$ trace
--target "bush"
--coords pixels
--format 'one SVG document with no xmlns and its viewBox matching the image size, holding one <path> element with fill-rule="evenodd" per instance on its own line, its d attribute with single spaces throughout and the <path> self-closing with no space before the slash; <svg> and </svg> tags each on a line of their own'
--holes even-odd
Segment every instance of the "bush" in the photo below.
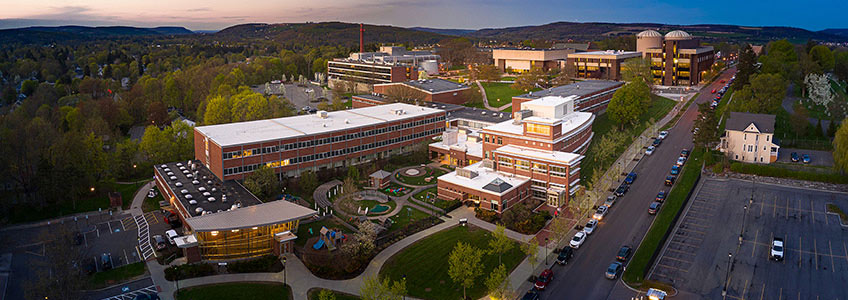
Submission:
<svg viewBox="0 0 848 300">
<path fill-rule="evenodd" d="M 498 220 L 498 215 L 495 211 L 484 210 L 478 207 L 479 208 L 475 208 L 476 217 L 479 219 L 492 223 Z"/>
<path fill-rule="evenodd" d="M 165 277 L 167 281 L 181 280 L 191 278 L 207 276 L 214 275 L 217 273 L 213 265 L 206 263 L 197 263 L 195 264 L 188 264 L 173 266 L 165 269 Z"/>
<path fill-rule="evenodd" d="M 274 273 L 282 271 L 283 267 L 277 256 L 271 255 L 266 255 L 261 257 L 257 258 L 232 262 L 228 264 L 227 269 L 229 273 L 248 273 L 269 272 Z"/>
<path fill-rule="evenodd" d="M 836 173 L 817 173 L 801 171 L 794 171 L 774 166 L 744 163 L 738 162 L 732 162 L 730 168 L 733 172 L 757 175 L 762 176 L 784 178 L 831 183 L 840 184 L 848 184 L 848 176 L 844 176 Z"/>
</svg>

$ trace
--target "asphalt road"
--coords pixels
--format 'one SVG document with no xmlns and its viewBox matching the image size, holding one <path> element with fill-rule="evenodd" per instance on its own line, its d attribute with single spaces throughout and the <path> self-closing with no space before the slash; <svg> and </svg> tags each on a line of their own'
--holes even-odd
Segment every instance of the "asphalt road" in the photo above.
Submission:
<svg viewBox="0 0 848 300">
<path fill-rule="evenodd" d="M 554 267 L 555 278 L 542 295 L 542 299 L 628 299 L 636 294 L 618 281 L 605 279 L 604 274 L 609 264 L 613 262 L 618 249 L 623 245 L 637 246 L 647 231 L 654 217 L 647 213 L 648 206 L 654 199 L 659 190 L 668 190 L 663 181 L 683 148 L 692 149 L 692 125 L 697 115 L 697 108 L 695 104 L 710 101 L 713 97 L 709 90 L 723 86 L 718 80 L 712 84 L 703 88 L 695 102 L 684 112 L 677 125 L 669 130 L 669 135 L 653 154 L 642 159 L 635 169 L 639 176 L 625 196 L 619 199 L 598 227 L 581 248 L 577 250 L 571 262 L 563 267 Z M 735 67 L 721 74 L 721 79 L 729 79 L 735 72 Z"/>
</svg>

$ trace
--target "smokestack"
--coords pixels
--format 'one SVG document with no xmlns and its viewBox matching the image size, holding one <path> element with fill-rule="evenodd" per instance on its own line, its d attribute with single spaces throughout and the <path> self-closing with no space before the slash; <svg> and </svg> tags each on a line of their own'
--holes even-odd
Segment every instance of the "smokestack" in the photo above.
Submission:
<svg viewBox="0 0 848 300">
<path fill-rule="evenodd" d="M 364 42 L 363 38 L 364 32 L 364 27 L 362 23 L 360 25 L 360 42 L 359 44 L 360 48 L 359 52 L 362 53 L 364 52 Z"/>
</svg>

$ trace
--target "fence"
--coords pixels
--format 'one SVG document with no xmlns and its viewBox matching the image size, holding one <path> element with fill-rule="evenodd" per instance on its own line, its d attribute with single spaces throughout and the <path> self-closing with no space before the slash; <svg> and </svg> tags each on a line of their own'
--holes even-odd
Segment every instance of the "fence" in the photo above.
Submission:
<svg viewBox="0 0 848 300">
<path fill-rule="evenodd" d="M 815 150 L 833 150 L 833 146 L 831 141 L 827 140 L 820 140 L 798 139 L 780 139 L 779 142 L 781 147 L 786 148 L 797 148 Z"/>
</svg>

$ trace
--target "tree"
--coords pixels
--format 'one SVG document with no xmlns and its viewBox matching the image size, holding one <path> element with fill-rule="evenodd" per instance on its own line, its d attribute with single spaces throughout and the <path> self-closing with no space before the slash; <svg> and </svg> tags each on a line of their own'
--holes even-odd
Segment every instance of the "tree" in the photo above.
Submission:
<svg viewBox="0 0 848 300">
<path fill-rule="evenodd" d="M 426 99 L 426 95 L 424 92 L 399 84 L 395 84 L 387 87 L 384 93 L 385 98 L 392 102 L 396 102 L 413 104 L 417 103 L 422 102 Z"/>
<path fill-rule="evenodd" d="M 625 61 L 621 66 L 621 75 L 624 80 L 628 82 L 640 81 L 643 82 L 650 87 L 653 83 L 653 76 L 651 72 L 651 62 L 646 58 L 632 58 Z"/>
<path fill-rule="evenodd" d="M 708 102 L 698 104 L 699 119 L 698 117 L 694 123 L 694 127 L 699 128 L 698 132 L 694 134 L 693 141 L 696 147 L 706 147 L 716 142 L 718 138 L 718 119 L 717 114 L 713 111 Z"/>
<path fill-rule="evenodd" d="M 391 281 L 387 278 L 381 280 L 375 275 L 364 278 L 362 285 L 360 285 L 360 298 L 363 300 L 399 300 L 403 298 L 406 293 L 406 283 L 405 279 L 401 281 Z"/>
<path fill-rule="evenodd" d="M 744 86 L 748 84 L 750 76 L 756 72 L 756 68 L 755 64 L 757 63 L 756 56 L 749 43 L 743 49 L 739 55 L 739 59 L 738 60 L 736 78 L 733 84 L 737 90 Z"/>
<path fill-rule="evenodd" d="M 826 107 L 834 100 L 835 96 L 832 92 L 830 82 L 827 75 L 811 73 L 806 76 L 804 82 L 807 88 L 807 95 L 815 104 L 824 106 Z"/>
<path fill-rule="evenodd" d="M 835 134 L 835 137 L 833 143 L 834 148 L 833 155 L 835 163 L 835 168 L 840 171 L 844 174 L 848 169 L 848 118 L 841 122 L 841 124 Z"/>
<path fill-rule="evenodd" d="M 206 106 L 206 110 L 203 118 L 206 125 L 211 125 L 227 123 L 231 122 L 231 115 L 229 101 L 230 100 L 223 96 L 215 96 L 209 100 Z"/>
<path fill-rule="evenodd" d="M 794 114 L 791 115 L 790 120 L 792 124 L 792 130 L 796 133 L 796 138 L 805 134 L 808 126 L 809 126 L 809 115 L 807 109 L 802 105 L 796 105 Z"/>
<path fill-rule="evenodd" d="M 375 244 L 378 229 L 378 225 L 369 221 L 358 223 L 358 232 L 353 235 L 351 239 L 342 245 L 341 250 L 342 252 L 348 260 L 348 270 L 352 271 L 358 269 L 363 263 L 367 263 L 376 247 Z"/>
<path fill-rule="evenodd" d="M 460 284 L 463 288 L 463 299 L 467 299 L 466 290 L 471 287 L 476 283 L 476 278 L 480 276 L 482 272 L 482 265 L 481 261 L 482 257 L 482 252 L 476 249 L 472 246 L 463 242 L 458 242 L 450 254 L 448 259 L 449 265 L 448 273 L 451 279 L 456 283 Z"/>
<path fill-rule="evenodd" d="M 245 177 L 244 182 L 244 186 L 252 193 L 260 199 L 266 200 L 271 198 L 277 194 L 279 190 L 279 182 L 277 178 L 277 175 L 274 169 L 263 164 Z"/>
<path fill-rule="evenodd" d="M 552 78 L 549 85 L 554 86 L 560 86 L 570 84 L 572 81 L 571 75 L 575 73 L 573 69 L 574 69 L 574 65 L 567 65 L 563 68 L 556 69 L 553 80 Z"/>
<path fill-rule="evenodd" d="M 563 217 L 557 217 L 552 220 L 550 224 L 549 229 L 551 233 L 551 239 L 556 245 L 560 241 L 567 237 L 567 235 L 571 228 L 570 222 L 567 218 Z"/>
<path fill-rule="evenodd" d="M 35 91 L 38 87 L 39 83 L 35 80 L 24 80 L 21 84 L 21 93 L 25 94 L 27 96 L 31 96 Z"/>
<path fill-rule="evenodd" d="M 360 173 L 358 168 L 354 166 L 349 166 L 348 168 L 347 175 L 346 177 L 351 179 L 355 181 L 354 182 L 358 181 L 360 177 Z"/>
<path fill-rule="evenodd" d="M 318 185 L 318 181 L 317 176 L 314 171 L 308 170 L 300 174 L 299 187 L 303 189 L 303 191 L 309 192 L 309 193 L 313 192 Z"/>
<path fill-rule="evenodd" d="M 531 269 L 535 269 L 535 267 L 538 263 L 538 251 L 539 243 L 534 235 L 528 242 L 521 244 L 521 249 L 524 254 L 527 255 L 527 260 L 531 265 Z"/>
<path fill-rule="evenodd" d="M 321 300 L 336 300 L 335 294 L 331 291 L 326 289 L 321 289 L 319 293 L 318 294 L 318 299 Z"/>
<path fill-rule="evenodd" d="M 502 225 L 497 225 L 495 230 L 492 233 L 492 238 L 489 242 L 489 253 L 498 255 L 499 263 L 500 265 L 502 254 L 510 251 L 514 246 L 513 241 L 506 235 L 505 230 L 506 228 Z"/>
<path fill-rule="evenodd" d="M 834 54 L 835 60 L 833 72 L 836 77 L 840 80 L 844 82 L 848 82 L 848 51 L 843 51 Z"/>
<path fill-rule="evenodd" d="M 499 68 L 493 65 L 477 65 L 479 66 L 474 66 L 471 70 L 470 76 L 471 80 L 490 81 L 499 81 L 502 73 Z"/>
<path fill-rule="evenodd" d="M 824 72 L 827 72 L 833 69 L 835 65 L 835 61 L 834 56 L 830 49 L 824 45 L 816 45 L 810 49 L 809 54 L 812 61 L 818 65 L 820 70 Z"/>
<path fill-rule="evenodd" d="M 750 77 L 750 83 L 734 93 L 733 100 L 730 105 L 731 111 L 757 113 L 775 113 L 779 107 L 786 92 L 787 82 L 778 74 L 755 74 Z"/>
<path fill-rule="evenodd" d="M 472 58 L 477 50 L 468 38 L 460 37 L 462 38 L 452 38 L 439 42 L 440 47 L 438 53 L 444 62 L 446 62 L 449 66 L 465 64 L 468 60 Z"/>
<path fill-rule="evenodd" d="M 494 299 L 513 299 L 514 297 L 509 281 L 508 274 L 507 270 L 505 265 L 501 264 L 493 270 L 490 274 L 486 281 L 486 287 L 489 292 L 490 296 Z"/>
<path fill-rule="evenodd" d="M 518 76 L 511 87 L 517 90 L 528 91 L 537 87 L 538 84 L 544 83 L 544 79 L 546 75 L 540 67 L 534 67 L 528 71 L 523 73 Z"/>
<path fill-rule="evenodd" d="M 147 109 L 148 113 L 148 123 L 157 126 L 165 126 L 169 124 L 169 119 L 167 109 L 162 101 L 154 101 L 149 104 Z"/>
<path fill-rule="evenodd" d="M 643 109 L 642 102 L 644 97 L 650 98 L 650 92 L 645 96 L 644 91 L 639 85 L 644 85 L 644 83 L 638 82 L 632 82 L 626 84 L 615 92 L 607 107 L 607 112 L 611 120 L 615 121 L 621 129 L 626 125 L 635 123 L 641 114 Z"/>
<path fill-rule="evenodd" d="M 829 125 L 827 131 L 827 137 L 834 138 L 838 128 L 838 123 L 836 120 L 832 119 L 831 121 L 830 119 Z"/>
<path fill-rule="evenodd" d="M 476 84 L 470 87 L 470 88 L 465 90 L 461 92 L 462 100 L 463 98 L 466 105 L 474 105 L 478 104 L 482 106 L 483 102 L 483 98 L 479 88 Z"/>
</svg>

